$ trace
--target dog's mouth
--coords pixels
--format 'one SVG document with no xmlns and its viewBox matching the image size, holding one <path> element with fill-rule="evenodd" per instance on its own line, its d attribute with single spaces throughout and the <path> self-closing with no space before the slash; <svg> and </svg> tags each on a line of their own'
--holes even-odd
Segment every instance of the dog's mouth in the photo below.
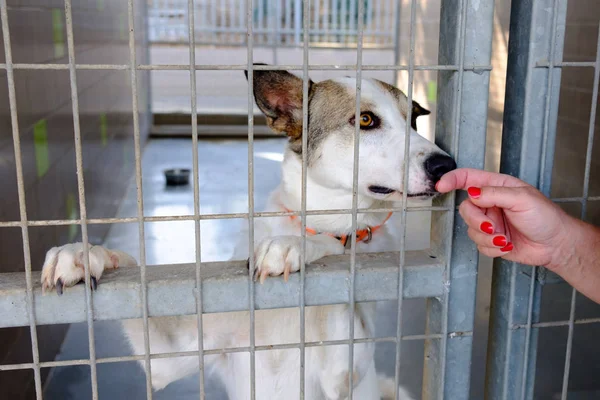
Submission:
<svg viewBox="0 0 600 400">
<path fill-rule="evenodd" d="M 378 197 L 385 196 L 395 193 L 401 194 L 401 192 L 391 188 L 376 185 L 372 185 L 367 188 L 372 194 L 378 195 Z M 419 198 L 423 199 L 435 197 L 438 193 L 434 191 L 424 191 L 426 192 L 408 193 L 407 196 L 409 198 Z"/>
<path fill-rule="evenodd" d="M 375 194 L 384 195 L 390 194 L 396 191 L 396 190 L 382 186 L 372 185 L 368 187 L 369 191 Z"/>
</svg>

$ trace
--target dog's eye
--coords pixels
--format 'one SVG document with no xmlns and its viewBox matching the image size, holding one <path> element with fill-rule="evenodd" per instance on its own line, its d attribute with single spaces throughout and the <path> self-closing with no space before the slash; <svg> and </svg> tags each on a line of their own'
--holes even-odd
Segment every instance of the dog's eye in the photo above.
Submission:
<svg viewBox="0 0 600 400">
<path fill-rule="evenodd" d="M 371 129 L 376 128 L 380 125 L 380 121 L 378 117 L 371 112 L 363 112 L 360 116 L 360 121 L 359 119 L 361 129 Z M 355 117 L 353 116 L 349 121 L 351 125 L 355 125 Z"/>
<path fill-rule="evenodd" d="M 364 113 L 360 116 L 361 118 L 360 123 L 361 127 L 368 127 L 373 125 L 374 121 L 372 117 L 368 113 Z"/>
</svg>

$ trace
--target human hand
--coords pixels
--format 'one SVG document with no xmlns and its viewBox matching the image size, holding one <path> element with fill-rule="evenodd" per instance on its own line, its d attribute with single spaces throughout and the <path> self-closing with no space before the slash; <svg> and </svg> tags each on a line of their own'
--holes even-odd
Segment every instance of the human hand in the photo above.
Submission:
<svg viewBox="0 0 600 400">
<path fill-rule="evenodd" d="M 501 257 L 508 260 L 530 265 L 544 266 L 550 269 L 564 264 L 564 260 L 568 257 L 569 241 L 573 239 L 570 233 L 577 230 L 568 228 L 576 222 L 556 205 L 531 185 L 511 176 L 472 169 L 458 169 L 445 174 L 436 185 L 436 189 L 442 193 L 460 189 L 467 190 L 469 197 L 460 204 L 459 211 L 469 228 L 468 235 L 477 245 L 480 252 L 490 257 Z"/>
</svg>

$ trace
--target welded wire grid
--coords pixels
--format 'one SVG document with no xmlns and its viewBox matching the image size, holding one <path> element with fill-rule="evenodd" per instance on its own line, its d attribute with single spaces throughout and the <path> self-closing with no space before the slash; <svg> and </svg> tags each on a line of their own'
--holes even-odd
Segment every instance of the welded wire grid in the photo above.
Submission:
<svg viewBox="0 0 600 400">
<path fill-rule="evenodd" d="M 136 64 L 136 51 L 133 0 L 128 0 L 129 64 L 77 64 L 75 59 L 71 4 L 71 0 L 65 0 L 65 10 L 69 64 L 13 64 L 12 59 L 9 24 L 5 0 L 0 0 L 0 10 L 5 48 L 6 63 L 0 65 L 7 73 L 20 209 L 20 221 L 0 222 L 0 227 L 20 227 L 23 235 L 29 318 L 32 343 L 33 363 L 0 365 L 0 371 L 29 368 L 34 370 L 37 399 L 42 399 L 40 368 L 73 365 L 89 365 L 92 377 L 92 394 L 94 399 L 98 399 L 97 364 L 130 361 L 143 361 L 146 371 L 146 397 L 152 399 L 151 360 L 174 357 L 198 356 L 200 365 L 200 397 L 204 398 L 204 385 L 203 362 L 204 355 L 246 352 L 250 353 L 251 399 L 255 399 L 255 351 L 282 349 L 298 349 L 300 353 L 300 399 L 304 398 L 305 366 L 305 348 L 330 345 L 349 345 L 349 370 L 353 370 L 354 344 L 391 342 L 396 344 L 395 381 L 397 390 L 400 376 L 401 344 L 403 340 L 439 340 L 441 344 L 441 386 L 444 387 L 445 351 L 448 334 L 448 295 L 443 296 L 442 332 L 422 335 L 403 335 L 401 322 L 405 258 L 406 224 L 407 213 L 418 211 L 454 211 L 454 199 L 446 206 L 411 207 L 407 206 L 410 124 L 406 126 L 402 207 L 375 209 L 359 209 L 357 202 L 358 166 L 359 156 L 361 78 L 363 71 L 408 71 L 408 104 L 412 103 L 414 71 L 425 70 L 458 72 L 458 88 L 462 87 L 463 71 L 490 71 L 490 65 L 464 66 L 466 0 L 461 2 L 462 12 L 459 21 L 459 48 L 458 65 L 415 65 L 415 40 L 416 0 L 411 1 L 410 47 L 408 65 L 362 65 L 365 3 L 359 0 L 357 24 L 358 35 L 356 64 L 347 66 L 327 65 L 310 65 L 309 58 L 311 5 L 309 0 L 303 1 L 303 60 L 303 65 L 253 66 L 253 43 L 254 37 L 253 0 L 246 2 L 246 30 L 248 48 L 246 65 L 196 65 L 195 60 L 195 23 L 194 0 L 187 0 L 190 65 L 164 65 Z M 301 220 L 302 247 L 300 277 L 300 340 L 297 344 L 255 346 L 255 303 L 253 267 L 249 273 L 250 346 L 204 351 L 202 325 L 202 287 L 200 235 L 200 221 L 212 219 L 246 218 L 249 226 L 249 264 L 254 266 L 254 218 L 271 217 L 276 216 L 299 216 Z M 77 220 L 43 220 L 31 221 L 27 218 L 14 79 L 14 69 L 64 69 L 69 71 L 73 107 L 77 174 L 81 215 Z M 77 70 L 127 70 L 130 74 L 133 114 L 137 216 L 132 218 L 88 219 L 86 211 L 76 74 Z M 194 194 L 194 214 L 189 216 L 148 217 L 144 214 L 137 76 L 138 72 L 152 70 L 189 70 L 191 88 Z M 248 213 L 200 215 L 199 205 L 197 116 L 196 103 L 196 70 L 248 70 Z M 85 289 L 90 359 L 40 362 L 37 342 L 28 230 L 28 226 L 72 225 L 81 224 L 84 245 Z M 300 212 L 255 212 L 253 191 L 254 185 L 253 156 L 254 131 L 253 108 L 253 82 L 255 70 L 301 70 L 303 75 L 302 199 Z M 93 321 L 93 306 L 90 283 L 87 225 L 121 223 L 138 222 L 140 252 L 142 316 L 144 331 L 144 354 L 96 359 Z M 356 121 L 354 143 L 353 196 L 352 209 L 307 211 L 306 198 L 307 174 L 307 142 L 309 74 L 311 70 L 356 70 Z M 144 236 L 144 222 L 193 220 L 195 224 L 197 322 L 198 336 L 198 351 L 151 354 L 148 325 L 148 301 Z M 349 335 L 347 340 L 333 340 L 321 342 L 305 342 L 306 217 L 311 215 L 344 214 L 352 214 L 352 233 L 350 266 Z M 356 230 L 358 213 L 401 211 L 402 231 L 398 277 L 398 324 L 395 336 L 379 338 L 354 338 L 354 318 L 356 263 Z M 454 123 L 458 133 L 461 98 L 459 89 L 454 105 L 457 111 Z M 458 134 L 453 139 L 452 152 L 457 155 Z M 444 279 L 448 284 L 450 266 L 446 261 Z M 349 393 L 352 398 L 353 374 L 349 374 Z M 411 120 L 412 107 L 408 106 L 407 122 Z M 452 229 L 445 239 L 452 241 Z M 596 62 L 596 83 L 598 78 L 598 62 Z M 586 176 L 589 181 L 589 159 Z M 571 325 L 584 322 L 568 321 Z M 467 337 L 473 332 L 461 332 Z M 396 15 L 400 15 L 398 4 Z M 450 252 L 445 259 L 450 260 Z"/>
<path fill-rule="evenodd" d="M 542 149 L 539 172 L 539 188 L 547 188 L 545 165 L 547 164 L 551 109 L 554 94 L 553 83 L 554 70 L 559 69 L 579 67 L 594 68 L 594 76 L 586 148 L 584 179 L 581 197 L 554 198 L 550 200 L 560 204 L 577 203 L 581 205 L 580 219 L 585 220 L 587 216 L 587 207 L 589 202 L 600 200 L 600 196 L 589 196 L 592 156 L 600 79 L 600 22 L 599 20 L 595 61 L 580 61 L 572 62 L 557 60 L 555 56 L 559 13 L 558 8 L 560 0 L 554 0 L 552 7 L 552 20 L 548 60 L 530 60 L 530 68 L 548 68 L 543 128 Z M 569 379 L 575 326 L 600 323 L 600 318 L 584 318 L 576 319 L 576 290 L 572 287 L 568 320 L 544 322 L 533 322 L 534 314 L 535 287 L 539 276 L 539 268 L 535 267 L 531 274 L 527 307 L 527 320 L 525 324 L 516 324 L 513 320 L 513 310 L 509 312 L 508 348 L 511 347 L 512 332 L 521 329 L 526 329 L 524 356 L 522 362 L 522 369 L 520 393 L 519 399 L 526 399 L 528 389 L 533 383 L 533 378 L 529 370 L 531 353 L 530 348 L 532 337 L 533 329 L 567 326 L 568 330 L 560 400 L 568 399 Z M 504 399 L 512 399 L 508 388 L 509 382 L 508 375 L 510 357 L 506 357 L 502 394 Z M 512 262 L 512 275 L 511 286 L 515 286 L 515 275 L 517 271 L 517 265 Z M 513 287 L 509 304 L 513 307 L 515 292 Z M 536 34 L 532 29 L 531 35 Z"/>
</svg>

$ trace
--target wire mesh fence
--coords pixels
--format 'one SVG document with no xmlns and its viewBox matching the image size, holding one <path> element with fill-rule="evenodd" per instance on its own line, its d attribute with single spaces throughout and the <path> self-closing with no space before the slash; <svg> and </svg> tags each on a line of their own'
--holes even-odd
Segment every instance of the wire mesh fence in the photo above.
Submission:
<svg viewBox="0 0 600 400">
<path fill-rule="evenodd" d="M 418 1 L 411 0 L 408 64 L 363 65 L 363 46 L 395 46 L 399 21 L 398 2 L 367 1 L 226 1 L 148 2 L 149 35 L 153 41 L 187 42 L 191 61 L 199 44 L 247 45 L 246 65 L 152 64 L 138 63 L 137 32 L 145 27 L 136 25 L 134 0 L 128 0 L 128 62 L 105 64 L 78 63 L 75 56 L 71 0 L 64 0 L 67 63 L 13 63 L 10 20 L 5 0 L 0 5 L 5 61 L 0 67 L 6 71 L 18 187 L 20 220 L 0 221 L 0 229 L 21 228 L 26 272 L 0 275 L 0 327 L 29 326 L 31 334 L 32 362 L 0 364 L 0 371 L 27 369 L 33 370 L 37 399 L 43 398 L 41 368 L 86 364 L 90 369 L 92 398 L 98 399 L 97 365 L 139 360 L 146 368 L 146 398 L 153 398 L 152 360 L 193 356 L 198 358 L 200 398 L 204 398 L 204 358 L 211 354 L 248 353 L 251 373 L 249 398 L 256 398 L 256 352 L 277 349 L 299 349 L 299 397 L 304 399 L 306 348 L 347 344 L 350 370 L 353 366 L 355 344 L 392 342 L 396 346 L 394 383 L 398 397 L 403 341 L 425 342 L 422 398 L 468 399 L 469 395 L 478 255 L 456 213 L 456 199 L 449 195 L 431 206 L 416 207 L 408 205 L 408 167 L 404 171 L 402 203 L 395 207 L 361 209 L 357 201 L 360 125 L 355 124 L 352 208 L 329 210 L 306 209 L 309 71 L 356 71 L 356 121 L 361 113 L 362 72 L 367 71 L 407 71 L 407 103 L 411 103 L 416 70 L 438 72 L 436 143 L 455 158 L 459 167 L 483 168 L 484 161 L 494 1 L 481 0 L 475 8 L 469 0 L 441 3 L 439 63 L 435 65 L 419 65 L 415 62 Z M 141 132 L 138 76 L 142 71 L 189 70 L 190 93 L 196 94 L 196 70 L 248 70 L 248 213 L 200 213 L 200 185 L 194 185 L 194 211 L 192 215 L 146 216 L 144 210 Z M 566 1 L 515 2 L 513 37 L 530 39 L 510 42 L 516 52 L 528 54 L 527 66 L 509 57 L 510 73 L 516 94 L 506 102 L 503 170 L 536 185 L 549 195 L 561 70 L 572 67 L 594 68 L 593 87 L 582 196 L 554 198 L 555 202 L 581 204 L 580 216 L 586 219 L 589 203 L 600 199 L 590 194 L 592 160 L 600 68 L 600 48 L 596 52 L 596 61 L 562 61 Z M 80 217 L 69 219 L 28 219 L 14 72 L 46 69 L 68 71 L 71 93 Z M 131 87 L 137 216 L 127 218 L 89 218 L 86 205 L 77 72 L 85 70 L 121 70 L 128 73 Z M 551 280 L 543 270 L 527 274 L 528 267 L 504 263 L 495 269 L 494 304 L 487 390 L 490 398 L 533 398 L 538 330 L 563 325 L 568 329 L 561 399 L 567 399 L 573 338 L 576 327 L 600 322 L 600 318 L 576 318 L 576 291 L 572 291 L 568 320 L 539 322 L 541 284 Z M 253 83 L 255 71 L 286 70 L 299 72 L 303 80 L 302 197 L 300 210 L 260 212 L 255 210 Z M 249 221 L 249 265 L 254 265 L 254 224 L 257 219 L 290 216 L 300 218 L 303 243 L 300 272 L 287 283 L 272 281 L 257 287 L 244 262 L 208 263 L 201 259 L 201 221 L 240 218 Z M 59 297 L 43 297 L 31 260 L 29 231 L 34 226 L 80 225 L 84 251 L 85 287 Z M 136 223 L 140 242 L 139 267 L 110 275 L 103 283 L 104 291 L 91 291 L 88 225 Z M 195 263 L 147 268 L 145 244 L 145 222 L 194 221 Z M 324 269 L 306 263 L 306 220 L 310 215 L 352 215 L 350 255 L 323 260 Z M 90 358 L 60 361 L 40 361 L 36 326 L 43 324 L 87 322 Z M 357 217 L 362 213 L 399 212 L 403 229 L 398 254 L 357 255 L 356 240 Z M 94 321 L 139 318 L 143 326 L 144 355 L 96 357 Z M 149 322 L 153 317 L 196 315 L 198 350 L 152 353 L 150 343 Z M 220 349 L 205 349 L 203 316 L 229 311 L 249 311 L 249 346 Z M 291 344 L 255 344 L 255 310 L 298 307 L 300 322 L 299 340 Z M 396 335 L 383 337 L 355 338 L 353 319 L 356 302 L 398 300 Z M 350 304 L 348 339 L 316 342 L 307 340 L 305 322 L 306 306 Z M 433 215 L 431 248 L 423 251 L 406 251 L 406 221 L 409 213 L 426 211 Z M 302 64 L 264 66 L 254 64 L 253 48 L 261 45 L 302 47 Z M 356 63 L 344 66 L 311 64 L 309 48 L 325 43 L 356 47 Z M 406 334 L 401 318 L 404 298 L 427 298 L 427 325 L 425 334 Z M 199 181 L 196 96 L 190 96 L 194 183 Z M 406 124 L 404 147 L 410 147 L 410 125 Z M 352 373 L 348 378 L 349 398 L 355 383 Z M 410 165 L 406 151 L 403 165 Z M 405 118 L 412 120 L 410 107 Z"/>
</svg>

